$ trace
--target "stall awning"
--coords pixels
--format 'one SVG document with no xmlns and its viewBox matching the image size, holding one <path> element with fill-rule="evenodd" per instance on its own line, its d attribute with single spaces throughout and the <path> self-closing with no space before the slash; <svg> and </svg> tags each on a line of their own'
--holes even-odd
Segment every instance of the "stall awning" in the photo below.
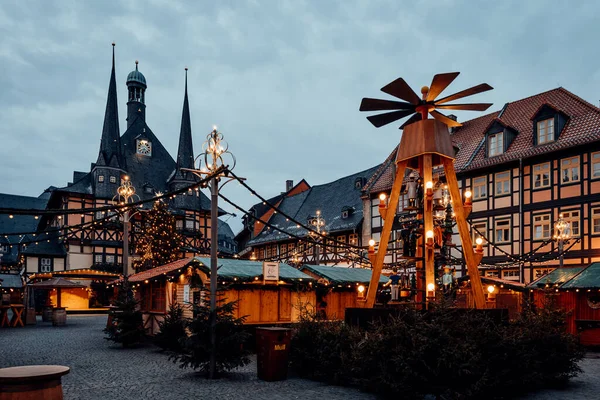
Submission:
<svg viewBox="0 0 600 400">
<path fill-rule="evenodd" d="M 154 278 L 161 275 L 166 275 L 183 268 L 187 267 L 189 264 L 194 263 L 194 258 L 184 258 L 155 268 L 130 275 L 128 279 L 131 282 L 139 282 Z"/>
<path fill-rule="evenodd" d="M 557 268 L 548 274 L 539 278 L 536 280 L 528 284 L 527 287 L 532 288 L 541 288 L 559 286 L 567 282 L 582 271 L 586 267 L 564 267 L 562 268 Z"/>
<path fill-rule="evenodd" d="M 220 258 L 218 261 L 218 273 L 219 279 L 229 280 L 248 281 L 255 280 L 255 278 L 261 278 L 263 273 L 263 262 L 238 259 L 228 259 Z M 284 263 L 279 263 L 279 279 L 287 282 L 302 281 L 315 281 L 312 277 Z M 200 261 L 200 269 L 210 276 L 210 258 L 204 257 L 195 257 L 194 260 Z"/>
<path fill-rule="evenodd" d="M 481 276 L 482 283 L 495 285 L 522 292 L 526 290 L 526 285 L 517 281 L 514 281 L 497 278 Z"/>
<path fill-rule="evenodd" d="M 306 265 L 301 266 L 301 271 L 309 271 L 327 280 L 333 284 L 353 284 L 358 283 L 369 284 L 371 279 L 372 273 L 372 269 L 324 266 Z M 379 283 L 387 283 L 390 279 L 382 274 L 379 279 Z"/>
<path fill-rule="evenodd" d="M 36 289 L 50 289 L 59 288 L 63 289 L 76 288 L 85 288 L 87 286 L 76 283 L 70 281 L 62 278 L 53 278 L 48 280 L 38 282 L 28 285 Z"/>
<path fill-rule="evenodd" d="M 21 289 L 23 286 L 23 281 L 20 275 L 16 274 L 0 274 L 0 288 L 14 288 Z"/>
<path fill-rule="evenodd" d="M 67 278 L 74 279 L 86 279 L 102 281 L 112 281 L 119 278 L 122 275 L 115 273 L 95 270 L 93 269 L 86 268 L 84 269 L 77 269 L 61 271 L 56 271 L 48 273 L 39 273 L 29 276 L 29 280 L 47 279 L 57 277 Z"/>
<path fill-rule="evenodd" d="M 561 286 L 561 289 L 600 289 L 600 263 L 593 263 L 572 278 Z"/>
</svg>

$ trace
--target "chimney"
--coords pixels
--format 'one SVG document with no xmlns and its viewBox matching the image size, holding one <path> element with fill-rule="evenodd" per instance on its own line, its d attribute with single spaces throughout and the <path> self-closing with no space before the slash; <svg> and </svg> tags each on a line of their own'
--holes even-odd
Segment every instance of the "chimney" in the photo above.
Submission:
<svg viewBox="0 0 600 400">
<path fill-rule="evenodd" d="M 286 192 L 288 192 L 293 188 L 294 184 L 293 185 L 293 180 L 286 180 Z"/>
<path fill-rule="evenodd" d="M 446 116 L 454 121 L 457 121 L 457 116 L 453 114 L 448 114 L 450 115 Z M 455 129 L 454 127 L 448 127 L 448 130 L 450 134 L 454 133 Z"/>
</svg>

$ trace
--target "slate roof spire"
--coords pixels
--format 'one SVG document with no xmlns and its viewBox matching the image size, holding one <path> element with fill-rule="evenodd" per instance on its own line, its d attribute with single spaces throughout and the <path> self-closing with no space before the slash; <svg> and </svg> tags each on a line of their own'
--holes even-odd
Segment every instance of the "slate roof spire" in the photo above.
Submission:
<svg viewBox="0 0 600 400">
<path fill-rule="evenodd" d="M 121 151 L 119 123 L 118 116 L 118 107 L 116 83 L 115 70 L 115 43 L 112 43 L 113 49 L 111 74 L 103 127 L 99 154 L 96 166 L 108 166 L 118 168 L 124 170 L 126 169 L 125 161 Z"/>
<path fill-rule="evenodd" d="M 188 68 L 185 66 L 185 90 L 182 114 L 177 160 L 177 169 L 186 168 L 194 169 L 194 157 L 192 140 L 191 125 L 188 97 L 187 82 L 187 76 Z"/>
</svg>

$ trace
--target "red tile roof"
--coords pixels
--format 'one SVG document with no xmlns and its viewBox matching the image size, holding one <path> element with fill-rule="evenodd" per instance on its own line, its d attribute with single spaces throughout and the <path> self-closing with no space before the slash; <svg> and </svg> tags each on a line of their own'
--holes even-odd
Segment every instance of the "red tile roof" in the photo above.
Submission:
<svg viewBox="0 0 600 400">
<path fill-rule="evenodd" d="M 456 170 L 461 171 L 477 169 L 547 153 L 583 144 L 600 140 L 600 109 L 563 88 L 555 89 L 507 104 L 500 117 L 497 112 L 464 122 L 462 127 L 457 128 L 451 139 L 462 149 L 457 153 Z M 569 119 L 556 141 L 548 144 L 533 146 L 533 124 L 531 119 L 545 104 L 567 115 Z M 519 132 L 506 152 L 498 156 L 487 158 L 485 154 L 484 146 L 476 146 L 484 139 L 485 129 L 481 125 L 488 125 L 493 118 L 497 118 L 503 124 L 514 128 Z"/>
<path fill-rule="evenodd" d="M 149 270 L 148 270 L 137 273 L 129 276 L 129 282 L 139 282 L 154 278 L 160 275 L 167 274 L 182 268 L 194 260 L 194 257 L 181 259 Z"/>
<path fill-rule="evenodd" d="M 600 109 L 563 88 L 558 88 L 507 104 L 502 111 L 497 111 L 463 122 L 461 127 L 457 128 L 451 136 L 454 145 L 459 148 L 456 158 L 455 164 L 457 172 L 474 170 L 534 156 L 600 140 Z M 533 124 L 532 119 L 544 105 L 566 114 L 569 118 L 556 142 L 537 146 L 533 146 Z M 486 131 L 494 121 L 498 122 L 517 131 L 518 133 L 506 152 L 501 155 L 489 158 L 485 156 L 484 140 Z M 394 169 L 389 156 L 382 166 L 383 170 L 375 173 L 364 188 L 367 193 L 389 190 L 392 186 Z"/>
</svg>

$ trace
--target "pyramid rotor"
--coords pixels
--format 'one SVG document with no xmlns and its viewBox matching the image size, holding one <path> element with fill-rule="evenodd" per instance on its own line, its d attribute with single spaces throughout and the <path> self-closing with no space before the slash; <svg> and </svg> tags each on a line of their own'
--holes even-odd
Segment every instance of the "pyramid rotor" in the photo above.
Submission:
<svg viewBox="0 0 600 400">
<path fill-rule="evenodd" d="M 429 87 L 425 86 L 421 88 L 422 97 L 419 97 L 403 79 L 399 78 L 383 87 L 380 91 L 405 101 L 400 101 L 370 98 L 363 98 L 360 107 L 360 111 L 392 111 L 366 117 L 375 127 L 380 127 L 409 116 L 411 116 L 400 128 L 419 120 L 427 118 L 427 114 L 451 127 L 457 127 L 462 125 L 436 110 L 437 109 L 480 111 L 486 111 L 493 103 L 446 104 L 446 103 L 493 89 L 490 85 L 484 83 L 442 98 L 435 100 L 454 80 L 458 76 L 459 72 L 435 74 Z"/>
</svg>

